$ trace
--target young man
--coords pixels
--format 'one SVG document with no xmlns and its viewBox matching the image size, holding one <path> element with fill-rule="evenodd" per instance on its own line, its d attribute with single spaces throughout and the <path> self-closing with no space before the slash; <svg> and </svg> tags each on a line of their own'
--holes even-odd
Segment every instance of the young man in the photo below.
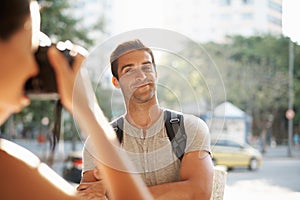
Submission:
<svg viewBox="0 0 300 200">
<path fill-rule="evenodd" d="M 213 167 L 210 154 L 210 139 L 208 127 L 201 119 L 191 115 L 183 114 L 183 121 L 187 138 L 185 152 L 181 161 L 174 153 L 171 142 L 165 129 L 164 114 L 165 109 L 159 106 L 158 102 L 156 89 L 157 73 L 153 54 L 151 50 L 138 40 L 132 40 L 119 45 L 112 54 L 110 60 L 113 77 L 112 82 L 114 86 L 122 91 L 126 109 L 123 126 L 118 128 L 123 129 L 123 136 L 121 142 L 121 146 L 129 155 L 135 166 L 134 172 L 140 174 L 155 199 L 210 199 L 212 190 L 213 174 Z M 85 195 L 90 198 L 99 195 L 104 195 L 98 193 L 106 192 L 103 185 L 104 180 L 100 177 L 102 172 L 95 168 L 95 160 L 89 150 L 89 141 L 87 141 L 83 153 L 84 164 L 82 181 L 78 188 L 85 188 Z M 115 168 L 119 166 L 111 166 Z"/>
</svg>

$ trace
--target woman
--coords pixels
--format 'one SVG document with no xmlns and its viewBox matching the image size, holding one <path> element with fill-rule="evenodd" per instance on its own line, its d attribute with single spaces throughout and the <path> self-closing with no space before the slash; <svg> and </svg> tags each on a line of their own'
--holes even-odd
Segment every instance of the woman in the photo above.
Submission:
<svg viewBox="0 0 300 200">
<path fill-rule="evenodd" d="M 2 125 L 9 116 L 13 113 L 19 112 L 22 108 L 30 103 L 29 98 L 24 95 L 24 85 L 27 80 L 38 73 L 38 67 L 33 56 L 32 41 L 32 21 L 30 13 L 30 2 L 27 0 L 6 0 L 1 1 L 0 12 L 0 57 L 0 125 Z M 48 180 L 50 176 L 55 177 L 56 180 L 60 180 L 67 187 L 69 186 L 56 174 L 53 175 L 53 171 L 41 164 L 35 156 L 21 147 L 1 138 L 0 143 L 0 153 L 1 165 L 0 169 L 1 185 L 0 190 L 1 198 L 6 199 L 72 199 L 77 198 L 71 188 L 64 190 L 62 184 L 58 187 Z M 62 102 L 66 109 L 72 111 L 71 93 L 75 76 L 84 57 L 80 55 L 76 56 L 76 63 L 71 69 L 61 54 L 53 46 L 49 51 L 48 55 L 57 75 L 57 79 L 59 83 L 59 90 Z M 39 170 L 45 170 L 47 176 L 43 175 Z"/>
<path fill-rule="evenodd" d="M 0 8 L 0 74 L 0 124 L 1 126 L 10 115 L 19 111 L 30 103 L 29 98 L 24 95 L 24 85 L 27 80 L 38 73 L 38 67 L 33 56 L 32 41 L 32 21 L 30 13 L 30 0 L 2 0 Z M 0 157 L 1 161 L 0 168 L 0 193 L 1 199 L 78 199 L 75 190 L 49 168 L 39 162 L 35 156 L 23 148 L 4 139 L 0 139 Z M 76 75 L 85 57 L 77 53 L 72 69 L 64 57 L 55 47 L 51 47 L 48 52 L 48 57 L 55 71 L 58 85 L 58 89 L 61 101 L 65 108 L 73 114 L 76 107 L 76 119 L 84 121 L 79 123 L 84 131 L 88 130 L 86 126 L 90 123 L 88 120 L 94 120 L 95 116 L 93 112 L 85 112 L 89 110 L 88 104 L 72 102 L 73 91 Z M 142 190 L 138 184 L 137 178 L 133 178 L 131 174 L 113 169 L 98 162 L 98 167 L 105 172 L 108 187 L 113 194 L 111 195 L 116 199 L 140 199 L 151 198 L 146 190 Z M 113 146 L 106 136 L 102 125 L 107 126 L 108 122 L 104 120 L 100 125 L 99 122 L 91 122 L 102 138 L 100 145 L 112 150 L 115 153 Z M 122 158 L 118 153 L 111 157 L 107 156 L 107 158 L 125 166 L 126 170 L 126 159 Z M 82 90 L 77 97 L 84 100 L 89 100 L 85 97 L 86 93 Z M 85 87 L 81 87 L 81 78 L 76 84 L 80 90 Z M 97 147 L 96 150 L 100 156 L 104 150 Z M 90 136 L 95 138 L 95 133 Z M 86 119 L 79 116 L 87 116 Z"/>
</svg>

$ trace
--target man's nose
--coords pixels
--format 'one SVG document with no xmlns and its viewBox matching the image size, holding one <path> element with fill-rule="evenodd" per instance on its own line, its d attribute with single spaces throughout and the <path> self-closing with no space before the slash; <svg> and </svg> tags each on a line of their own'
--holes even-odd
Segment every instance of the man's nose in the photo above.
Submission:
<svg viewBox="0 0 300 200">
<path fill-rule="evenodd" d="M 146 78 L 146 75 L 144 71 L 140 68 L 139 67 L 136 71 L 136 80 L 142 80 Z"/>
</svg>

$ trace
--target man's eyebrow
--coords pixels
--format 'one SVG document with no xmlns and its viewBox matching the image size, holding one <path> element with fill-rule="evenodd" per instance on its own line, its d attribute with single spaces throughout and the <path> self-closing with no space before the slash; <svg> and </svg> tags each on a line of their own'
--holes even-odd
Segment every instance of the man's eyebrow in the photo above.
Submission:
<svg viewBox="0 0 300 200">
<path fill-rule="evenodd" d="M 148 64 L 152 64 L 152 62 L 150 61 L 146 61 L 142 63 L 143 65 Z"/>
<path fill-rule="evenodd" d="M 134 64 L 127 64 L 121 67 L 121 71 L 123 71 L 125 68 L 134 66 Z"/>
</svg>

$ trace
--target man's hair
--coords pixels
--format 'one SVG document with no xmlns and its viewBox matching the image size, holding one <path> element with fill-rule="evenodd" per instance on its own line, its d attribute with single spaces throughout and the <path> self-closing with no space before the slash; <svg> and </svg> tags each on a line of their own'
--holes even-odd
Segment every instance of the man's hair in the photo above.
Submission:
<svg viewBox="0 0 300 200">
<path fill-rule="evenodd" d="M 143 50 L 149 53 L 152 59 L 152 61 L 154 68 L 156 68 L 155 63 L 155 62 L 152 50 L 143 44 L 140 40 L 136 39 L 134 40 L 133 40 L 122 43 L 119 45 L 117 47 L 112 53 L 110 57 L 111 70 L 112 74 L 115 78 L 119 79 L 118 74 L 118 58 L 121 56 L 133 51 L 142 50 Z"/>
<path fill-rule="evenodd" d="M 0 11 L 0 40 L 6 40 L 8 39 L 17 31 L 23 26 L 26 20 L 30 15 L 30 0 L 1 0 Z"/>
</svg>

